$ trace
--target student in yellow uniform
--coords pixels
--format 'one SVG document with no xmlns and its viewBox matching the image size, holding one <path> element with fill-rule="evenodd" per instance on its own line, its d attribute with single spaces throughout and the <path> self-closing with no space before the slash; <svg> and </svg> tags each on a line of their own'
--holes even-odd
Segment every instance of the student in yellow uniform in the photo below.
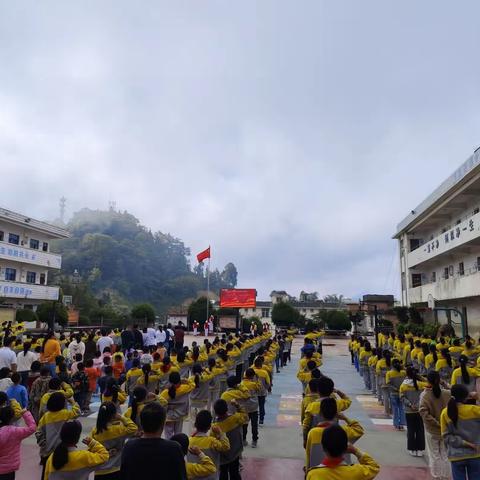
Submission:
<svg viewBox="0 0 480 480">
<path fill-rule="evenodd" d="M 430 344 L 428 348 L 430 353 L 428 353 L 425 357 L 424 361 L 425 373 L 427 373 L 432 370 L 435 370 L 435 367 L 438 361 L 438 353 L 435 345 L 434 344 Z"/>
<path fill-rule="evenodd" d="M 446 382 L 450 381 L 454 365 L 451 357 L 449 352 L 447 348 L 445 348 L 440 351 L 440 357 L 435 365 L 435 370 L 438 371 L 441 379 Z"/>
<path fill-rule="evenodd" d="M 325 419 L 310 430 L 305 447 L 306 451 L 306 471 L 322 462 L 325 456 L 324 452 L 321 445 L 322 436 L 325 429 L 332 425 L 337 424 L 338 419 L 343 421 L 347 424 L 341 426 L 347 434 L 349 442 L 353 443 L 363 436 L 364 430 L 358 421 L 349 419 L 343 414 L 338 412 L 335 399 L 331 398 L 326 398 L 321 401 L 321 415 Z"/>
<path fill-rule="evenodd" d="M 305 417 L 305 413 L 307 406 L 316 401 L 319 401 L 320 397 L 318 391 L 318 379 L 313 377 L 310 381 L 308 385 L 308 393 L 306 393 L 302 400 L 301 407 L 301 420 L 302 424 Z"/>
<path fill-rule="evenodd" d="M 66 399 L 73 397 L 73 390 L 71 386 L 67 383 L 61 381 L 58 377 L 50 378 L 49 385 L 49 391 L 43 395 L 40 401 L 39 414 L 40 418 L 46 411 L 46 406 L 48 401 L 50 397 L 53 393 L 58 392 L 62 393 Z"/>
<path fill-rule="evenodd" d="M 322 447 L 325 453 L 325 457 L 321 464 L 309 470 L 307 475 L 306 480 L 371 480 L 375 478 L 379 472 L 380 468 L 379 464 L 368 454 L 361 451 L 348 443 L 348 439 L 347 434 L 343 428 L 337 425 L 332 425 L 323 432 L 322 439 Z M 349 465 L 344 461 L 344 455 L 348 453 L 352 454 L 357 457 L 359 464 Z"/>
<path fill-rule="evenodd" d="M 88 446 L 88 451 L 82 450 L 77 450 L 76 447 L 80 440 L 82 429 L 81 423 L 76 420 L 63 423 L 60 433 L 60 442 L 55 449 L 53 453 L 48 459 L 45 470 L 44 480 L 66 478 L 75 478 L 75 480 L 88 480 L 90 473 L 94 471 L 109 459 L 109 453 L 103 445 L 89 437 L 87 437 L 81 442 Z"/>
<path fill-rule="evenodd" d="M 216 467 L 218 473 L 220 469 L 220 458 L 221 454 L 227 452 L 230 448 L 230 443 L 228 438 L 225 433 L 217 426 L 212 426 L 212 414 L 206 410 L 202 410 L 196 416 L 194 425 L 195 429 L 189 439 L 190 446 L 194 446 L 199 448 L 203 452 L 212 460 Z M 187 460 L 188 462 L 195 463 L 199 459 L 194 456 L 188 455 Z M 216 475 L 214 475 L 204 480 L 215 480 Z M 211 430 L 209 435 L 210 428 Z"/>
<path fill-rule="evenodd" d="M 206 480 L 211 478 L 215 479 L 216 477 L 217 469 L 212 459 L 196 446 L 190 445 L 189 438 L 185 433 L 180 433 L 171 437 L 171 441 L 178 442 L 185 457 L 188 455 L 196 461 L 188 461 L 186 458 L 186 464 L 187 480 L 195 480 L 199 479 Z"/>
<path fill-rule="evenodd" d="M 125 411 L 125 416 L 135 422 L 138 428 L 141 428 L 140 418 L 140 414 L 143 409 L 147 404 L 152 403 L 158 403 L 165 407 L 168 402 L 161 397 L 157 395 L 150 393 L 149 394 L 144 387 L 140 386 L 134 389 L 132 395 L 132 399 L 131 406 Z"/>
<path fill-rule="evenodd" d="M 468 390 L 470 395 L 471 394 L 476 391 L 477 379 L 480 375 L 479 369 L 468 366 L 469 362 L 468 357 L 464 355 L 460 355 L 458 361 L 459 363 L 459 367 L 455 369 L 452 373 L 451 381 L 450 382 L 451 386 L 458 384 L 464 385 Z M 474 398 L 472 398 L 469 403 L 475 404 L 476 403 Z"/>
<path fill-rule="evenodd" d="M 138 430 L 137 425 L 130 419 L 119 414 L 117 411 L 116 405 L 112 402 L 105 402 L 100 406 L 97 418 L 96 427 L 92 429 L 91 438 L 101 443 L 109 452 L 109 460 L 99 468 L 95 473 L 95 479 L 100 480 L 104 479 L 113 480 L 119 480 L 120 476 L 121 454 L 126 440 L 134 435 Z"/>
<path fill-rule="evenodd" d="M 143 374 L 142 370 L 140 367 L 140 360 L 137 358 L 132 360 L 132 368 L 127 372 L 126 377 L 125 388 L 127 395 L 131 396 L 135 387 L 136 387 L 137 381 Z"/>
<path fill-rule="evenodd" d="M 446 408 L 442 412 L 440 418 L 441 434 L 447 448 L 447 453 L 452 469 L 452 475 L 454 479 L 464 479 L 475 480 L 480 478 L 480 430 L 479 426 L 480 422 L 480 406 L 466 404 L 469 394 L 468 389 L 463 385 L 457 384 L 452 386 L 451 391 L 451 397 Z"/>
<path fill-rule="evenodd" d="M 368 366 L 368 362 L 369 358 L 373 355 L 372 350 L 372 346 L 371 348 L 370 342 L 366 341 L 361 352 L 360 351 L 359 359 L 360 367 L 362 374 L 366 390 L 371 390 L 371 383 L 370 370 Z"/>
<path fill-rule="evenodd" d="M 392 362 L 392 367 L 386 374 L 386 384 L 390 390 L 390 400 L 392 408 L 393 418 L 393 424 L 396 430 L 403 430 L 406 423 L 405 414 L 403 404 L 400 400 L 399 391 L 401 385 L 406 376 L 406 372 L 402 368 L 401 361 L 395 358 Z"/>
<path fill-rule="evenodd" d="M 225 400 L 219 399 L 214 403 L 214 409 L 216 416 L 214 426 L 218 426 L 226 435 L 230 443 L 230 447 L 228 451 L 224 452 L 220 455 L 220 478 L 227 478 L 236 479 L 240 478 L 240 457 L 243 451 L 243 435 L 242 428 L 244 424 L 248 422 L 248 415 L 238 403 L 234 399 L 232 402 L 236 409 L 236 413 L 232 414 L 228 414 L 228 406 Z"/>
<path fill-rule="evenodd" d="M 38 424 L 36 434 L 37 443 L 40 448 L 40 455 L 42 460 L 42 464 L 45 465 L 48 458 L 60 441 L 59 434 L 61 427 L 66 421 L 74 419 L 80 415 L 80 407 L 74 401 L 72 397 L 67 400 L 72 406 L 71 410 L 67 410 L 65 396 L 59 392 L 53 392 L 49 398 L 46 406 L 48 411 L 43 415 Z"/>
<path fill-rule="evenodd" d="M 337 411 L 342 412 L 349 408 L 352 402 L 350 398 L 342 392 L 334 388 L 334 383 L 332 379 L 324 376 L 318 379 L 318 386 L 319 400 L 310 403 L 306 409 L 303 423 L 304 441 L 306 441 L 309 430 L 323 420 L 320 410 L 321 401 L 325 398 L 331 397 L 335 399 L 337 403 Z M 336 398 L 337 394 L 340 398 Z"/>
<path fill-rule="evenodd" d="M 176 433 L 181 433 L 184 419 L 188 417 L 189 411 L 189 393 L 195 388 L 195 384 L 187 380 L 182 380 L 179 372 L 172 372 L 169 376 L 169 387 L 165 389 L 160 393 L 160 397 L 167 402 L 167 415 L 164 430 L 165 439 L 168 439 Z"/>
<path fill-rule="evenodd" d="M 460 339 L 456 337 L 453 341 L 453 345 L 449 347 L 449 351 L 456 364 L 458 364 L 458 362 L 459 358 L 463 351 L 463 348 L 460 343 Z"/>
<path fill-rule="evenodd" d="M 142 374 L 137 379 L 136 386 L 144 386 L 148 392 L 154 393 L 158 393 L 158 387 L 161 376 L 157 374 L 159 372 L 152 371 L 152 368 L 150 364 L 144 364 L 142 367 Z"/>
</svg>

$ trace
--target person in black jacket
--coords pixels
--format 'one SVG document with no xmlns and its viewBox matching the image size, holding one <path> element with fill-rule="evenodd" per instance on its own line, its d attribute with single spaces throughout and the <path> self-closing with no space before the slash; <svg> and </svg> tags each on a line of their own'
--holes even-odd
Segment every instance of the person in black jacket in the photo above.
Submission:
<svg viewBox="0 0 480 480">
<path fill-rule="evenodd" d="M 134 325 L 133 327 L 134 343 L 134 348 L 139 349 L 143 349 L 143 335 L 141 331 L 139 330 L 138 325 Z"/>
<path fill-rule="evenodd" d="M 126 329 L 122 331 L 121 336 L 122 345 L 122 349 L 124 352 L 128 351 L 133 348 L 134 348 L 135 344 L 135 338 L 133 330 L 132 332 L 132 327 L 130 324 Z"/>
<path fill-rule="evenodd" d="M 153 402 L 144 407 L 140 415 L 140 422 L 144 433 L 141 438 L 129 441 L 125 446 L 122 452 L 121 469 L 121 480 L 156 480 L 163 478 L 170 480 L 187 480 L 187 476 L 184 458 L 180 445 L 176 442 L 161 438 L 166 418 L 166 410 L 159 403 Z"/>
</svg>

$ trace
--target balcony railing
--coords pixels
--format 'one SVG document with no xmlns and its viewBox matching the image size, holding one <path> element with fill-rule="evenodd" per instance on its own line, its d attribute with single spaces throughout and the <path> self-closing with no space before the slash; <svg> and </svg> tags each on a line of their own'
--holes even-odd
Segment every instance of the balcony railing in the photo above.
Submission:
<svg viewBox="0 0 480 480">
<path fill-rule="evenodd" d="M 0 281 L 0 299 L 5 297 L 9 298 L 43 300 L 58 300 L 59 296 L 59 287 L 34 284 L 18 282 Z"/>
<path fill-rule="evenodd" d="M 0 259 L 2 259 L 50 268 L 61 269 L 61 255 L 51 253 L 12 244 L 4 242 L 0 242 Z"/>
<path fill-rule="evenodd" d="M 430 294 L 437 300 L 446 300 L 458 298 L 462 298 L 476 296 L 480 296 L 480 273 L 475 266 L 469 269 L 465 269 L 464 275 L 460 275 L 459 272 L 455 272 L 454 275 L 449 275 L 449 278 L 437 278 L 437 282 L 424 283 L 420 286 L 408 289 L 408 299 L 409 303 L 427 303 Z"/>
<path fill-rule="evenodd" d="M 451 251 L 457 247 L 465 244 L 479 237 L 480 237 L 480 213 L 477 213 L 447 231 L 425 243 L 418 248 L 412 251 L 408 255 L 408 267 L 410 268 L 436 257 L 441 254 Z"/>
</svg>

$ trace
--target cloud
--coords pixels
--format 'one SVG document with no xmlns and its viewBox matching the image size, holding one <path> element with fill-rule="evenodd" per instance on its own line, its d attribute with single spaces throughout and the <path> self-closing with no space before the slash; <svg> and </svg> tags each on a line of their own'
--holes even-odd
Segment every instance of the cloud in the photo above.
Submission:
<svg viewBox="0 0 480 480">
<path fill-rule="evenodd" d="M 394 4 L 379 1 L 353 2 L 204 2 L 142 2 L 141 6 L 124 1 L 69 3 L 56 1 L 4 5 L 0 22 L 0 60 L 4 66 L 0 80 L 0 153 L 2 160 L 2 206 L 43 218 L 55 218 L 60 196 L 67 196 L 69 213 L 84 206 L 105 208 L 110 200 L 139 217 L 147 226 L 177 235 L 196 252 L 212 244 L 213 264 L 221 269 L 228 260 L 238 265 L 240 286 L 256 287 L 264 299 L 271 289 L 286 289 L 296 295 L 301 289 L 356 296 L 366 293 L 398 293 L 396 245 L 390 238 L 398 222 L 470 154 L 478 142 L 479 67 L 475 61 L 479 34 L 475 24 L 480 8 L 474 1 L 457 6 L 432 0 Z"/>
</svg>

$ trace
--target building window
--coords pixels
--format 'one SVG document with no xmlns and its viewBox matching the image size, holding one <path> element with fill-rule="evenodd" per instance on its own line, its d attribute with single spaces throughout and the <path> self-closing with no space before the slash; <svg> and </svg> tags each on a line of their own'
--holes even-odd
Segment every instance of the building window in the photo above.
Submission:
<svg viewBox="0 0 480 480">
<path fill-rule="evenodd" d="M 40 279 L 39 282 L 41 285 L 45 285 L 46 281 L 46 278 L 45 273 L 41 273 L 40 275 Z"/>
<path fill-rule="evenodd" d="M 262 318 L 269 318 L 270 314 L 270 309 L 268 308 L 262 308 L 261 310 L 261 314 Z"/>
<path fill-rule="evenodd" d="M 412 274 L 412 286 L 413 288 L 418 287 L 422 285 L 422 275 L 420 274 Z"/>
<path fill-rule="evenodd" d="M 453 277 L 454 273 L 454 268 L 452 264 L 450 267 L 449 265 L 449 276 Z"/>
<path fill-rule="evenodd" d="M 446 267 L 444 269 L 444 279 L 448 279 L 449 277 L 449 269 L 450 268 Z"/>
<path fill-rule="evenodd" d="M 434 272 L 436 271 L 432 272 L 431 277 L 431 282 L 434 283 L 436 282 L 436 272 Z"/>
<path fill-rule="evenodd" d="M 16 279 L 16 269 L 12 268 L 6 268 L 5 271 L 5 280 L 10 281 L 15 281 Z"/>
<path fill-rule="evenodd" d="M 36 272 L 27 271 L 26 278 L 26 282 L 34 284 L 36 281 Z"/>
<path fill-rule="evenodd" d="M 39 240 L 34 239 L 30 239 L 30 248 L 33 249 L 39 249 Z"/>
<path fill-rule="evenodd" d="M 464 275 L 464 262 L 460 262 L 459 265 L 459 275 L 462 276 Z"/>
<path fill-rule="evenodd" d="M 413 251 L 420 247 L 420 239 L 410 239 L 410 251 Z"/>
<path fill-rule="evenodd" d="M 9 243 L 18 245 L 20 240 L 19 235 L 13 234 L 14 233 L 9 233 L 9 237 L 8 241 Z"/>
<path fill-rule="evenodd" d="M 48 244 L 47 242 L 43 242 L 42 250 L 45 252 L 48 252 Z"/>
<path fill-rule="evenodd" d="M 4 232 L 2 231 L 0 231 L 0 241 L 4 241 Z"/>
</svg>

